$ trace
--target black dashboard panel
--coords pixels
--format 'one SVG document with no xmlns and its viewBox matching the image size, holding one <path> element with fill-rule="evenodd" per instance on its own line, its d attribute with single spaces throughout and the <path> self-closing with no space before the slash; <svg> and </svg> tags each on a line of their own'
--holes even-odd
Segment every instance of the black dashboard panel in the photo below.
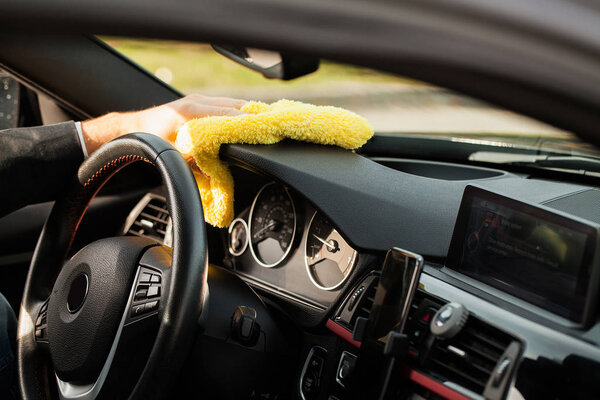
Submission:
<svg viewBox="0 0 600 400">
<path fill-rule="evenodd" d="M 530 203 L 542 203 L 590 188 L 583 186 L 529 179 L 505 173 L 497 177 L 473 180 L 449 180 L 429 178 L 394 170 L 358 154 L 334 147 L 285 141 L 271 146 L 241 145 L 228 145 L 222 147 L 222 155 L 229 161 L 277 178 L 301 193 L 311 202 L 319 207 L 346 236 L 353 247 L 382 251 L 398 246 L 426 256 L 443 258 L 447 254 L 462 195 L 466 186 L 473 183 L 490 190 Z M 368 226 L 376 229 L 364 229 Z"/>
<path fill-rule="evenodd" d="M 413 160 L 373 160 L 355 153 L 335 148 L 301 143 L 284 142 L 273 146 L 229 145 L 223 147 L 222 156 L 230 162 L 236 190 L 235 216 L 250 234 L 250 211 L 261 188 L 271 184 L 287 188 L 294 205 L 296 231 L 289 253 L 272 265 L 263 266 L 243 243 L 231 254 L 228 249 L 234 241 L 225 229 L 219 231 L 224 249 L 223 265 L 252 286 L 269 304 L 273 304 L 298 326 L 318 335 L 323 324 L 345 341 L 328 350 L 337 363 L 339 354 L 360 354 L 355 347 L 360 345 L 353 333 L 361 320 L 369 317 L 385 252 L 393 246 L 422 254 L 426 261 L 407 326 L 411 339 L 408 355 L 412 358 L 401 363 L 411 370 L 409 390 L 417 386 L 428 389 L 444 387 L 437 394 L 442 396 L 449 390 L 466 398 L 546 398 L 558 393 L 557 398 L 572 398 L 574 393 L 593 398 L 600 392 L 594 373 L 600 366 L 600 324 L 595 313 L 587 325 L 567 324 L 552 318 L 549 312 L 458 272 L 445 265 L 461 201 L 467 187 L 472 186 L 539 208 L 573 221 L 578 218 L 595 216 L 597 190 L 592 187 L 534 179 L 501 171 L 481 173 L 465 165 L 458 168 L 452 165 Z M 317 210 L 330 220 L 331 225 L 358 254 L 358 262 L 341 286 L 327 290 L 316 286 L 310 279 L 305 262 L 306 233 L 312 217 Z M 445 341 L 435 336 L 427 322 L 451 302 L 458 303 L 470 313 L 463 332 Z M 260 215 L 263 226 L 253 233 L 260 236 L 272 227 L 270 221 L 286 201 L 286 197 L 274 191 Z M 494 387 L 493 383 L 507 357 L 511 367 L 500 379 L 502 384 Z M 333 394 L 346 399 L 348 394 L 337 383 L 333 374 Z M 279 244 L 287 248 L 289 235 L 276 233 Z M 290 226 L 292 219 L 285 217 L 286 224 Z"/>
<path fill-rule="evenodd" d="M 466 186 L 471 185 L 532 205 L 544 204 L 547 211 L 555 207 L 560 215 L 594 216 L 595 201 L 577 201 L 582 195 L 587 199 L 597 193 L 592 187 L 535 179 L 500 171 L 496 174 L 469 174 L 462 180 L 457 169 L 449 175 L 439 171 L 441 164 L 430 167 L 422 165 L 425 161 L 402 160 L 402 169 L 386 160 L 387 166 L 361 155 L 335 148 L 299 143 L 284 142 L 273 146 L 230 145 L 223 148 L 222 155 L 233 164 L 283 182 L 307 200 L 311 209 L 318 208 L 326 214 L 358 251 L 379 255 L 377 264 L 365 268 L 363 272 L 380 269 L 383 252 L 392 247 L 398 247 L 423 254 L 426 260 L 446 258 L 460 205 Z M 490 374 L 495 374 L 503 358 L 512 350 L 511 372 L 504 379 L 501 391 L 496 390 L 492 398 L 545 398 L 559 392 L 559 398 L 569 398 L 570 394 L 577 393 L 587 396 L 597 392 L 597 385 L 585 368 L 598 369 L 600 357 L 598 322 L 586 327 L 561 324 L 503 293 L 466 277 L 439 264 L 427 263 L 420 281 L 420 295 L 436 299 L 439 305 L 451 302 L 461 303 L 471 314 L 469 335 L 486 332 L 494 337 L 483 335 L 481 340 L 501 341 L 498 364 L 490 364 Z M 485 373 L 480 383 L 472 387 L 466 382 L 440 371 L 430 363 L 440 363 L 448 345 L 430 338 L 426 342 L 434 351 L 421 356 L 417 353 L 414 371 L 432 377 L 445 387 L 470 398 L 494 393 Z M 339 298 L 338 312 L 330 316 L 328 327 L 353 345 L 352 334 L 358 315 L 368 315 L 369 308 L 363 300 L 357 301 L 364 310 L 345 316 L 346 307 L 363 284 L 357 276 Z M 451 341 L 452 350 L 460 354 L 463 339 L 458 338 L 459 348 Z M 371 292 L 365 286 L 363 299 Z M 344 317 L 346 324 L 337 320 Z"/>
</svg>

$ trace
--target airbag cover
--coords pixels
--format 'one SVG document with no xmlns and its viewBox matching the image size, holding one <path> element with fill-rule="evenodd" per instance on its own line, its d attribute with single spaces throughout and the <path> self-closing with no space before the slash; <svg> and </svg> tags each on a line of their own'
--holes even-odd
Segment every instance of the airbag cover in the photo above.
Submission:
<svg viewBox="0 0 600 400">
<path fill-rule="evenodd" d="M 49 346 L 56 373 L 62 380 L 77 383 L 93 382 L 97 377 L 105 361 L 112 344 L 132 287 L 132 281 L 143 251 L 156 243 L 147 239 L 128 237 L 103 239 L 92 243 L 82 249 L 69 260 L 62 269 L 54 285 L 48 307 L 48 336 Z M 83 275 L 87 276 L 87 293 L 81 293 L 85 288 Z"/>
</svg>

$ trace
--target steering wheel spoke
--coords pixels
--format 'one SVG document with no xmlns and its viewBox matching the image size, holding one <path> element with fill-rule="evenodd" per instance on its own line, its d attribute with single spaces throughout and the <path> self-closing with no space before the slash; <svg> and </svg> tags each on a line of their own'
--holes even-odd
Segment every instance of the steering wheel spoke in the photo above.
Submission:
<svg viewBox="0 0 600 400">
<path fill-rule="evenodd" d="M 161 264 L 163 260 L 170 259 L 170 250 L 154 246 L 145 251 L 135 274 L 126 305 L 118 326 L 111 348 L 98 377 L 91 383 L 74 383 L 63 380 L 55 373 L 60 399 L 65 400 L 93 400 L 99 397 L 104 385 L 110 378 L 110 374 L 113 364 L 120 359 L 127 359 L 127 355 L 119 356 L 119 353 L 124 351 L 131 346 L 138 346 L 142 352 L 150 352 L 149 346 L 140 346 L 139 339 L 142 335 L 147 334 L 154 337 L 158 328 L 162 289 L 168 285 L 168 274 L 170 270 L 170 261 L 167 265 Z"/>
<path fill-rule="evenodd" d="M 39 344 L 37 345 L 47 346 L 48 342 L 47 329 L 47 311 L 49 300 L 49 298 L 43 302 L 37 314 L 35 321 L 35 331 L 34 333 L 35 337 L 35 341 Z"/>
</svg>

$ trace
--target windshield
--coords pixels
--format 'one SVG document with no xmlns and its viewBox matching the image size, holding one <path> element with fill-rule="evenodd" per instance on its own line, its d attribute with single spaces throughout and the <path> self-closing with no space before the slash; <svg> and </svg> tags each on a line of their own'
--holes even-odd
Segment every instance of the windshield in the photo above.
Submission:
<svg viewBox="0 0 600 400">
<path fill-rule="evenodd" d="M 378 134 L 396 134 L 444 137 L 455 140 L 493 141 L 545 150 L 596 156 L 600 154 L 596 149 L 582 142 L 572 134 L 537 121 L 433 85 L 368 69 L 324 61 L 317 72 L 291 81 L 270 80 L 218 54 L 209 45 L 157 40 L 137 40 L 118 38 L 102 38 L 111 46 L 162 80 L 185 94 L 199 93 L 205 95 L 230 97 L 271 102 L 284 98 L 322 105 L 332 105 L 346 108 L 367 118 Z"/>
</svg>

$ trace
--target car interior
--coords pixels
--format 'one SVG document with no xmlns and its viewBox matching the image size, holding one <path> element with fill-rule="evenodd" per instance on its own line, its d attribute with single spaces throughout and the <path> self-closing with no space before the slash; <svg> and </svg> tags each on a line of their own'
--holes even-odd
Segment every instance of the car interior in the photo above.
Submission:
<svg viewBox="0 0 600 400">
<path fill-rule="evenodd" d="M 183 161 L 143 134 L 109 144 L 84 163 L 80 172 L 93 185 L 79 209 L 83 219 L 67 229 L 74 234 L 68 246 L 57 221 L 75 195 L 66 187 L 63 200 L 30 205 L 0 218 L 0 290 L 18 315 L 26 308 L 33 324 L 28 333 L 30 351 L 25 358 L 21 381 L 39 385 L 37 397 L 66 399 L 127 398 L 131 393 L 172 398 L 259 399 L 564 399 L 600 397 L 600 327 L 597 308 L 600 273 L 600 227 L 597 149 L 593 144 L 571 138 L 547 144 L 456 134 L 378 133 L 357 151 L 288 140 L 272 145 L 229 144 L 221 147 L 220 157 L 228 164 L 235 183 L 235 217 L 227 229 L 204 224 L 200 199 Z M 182 94 L 93 35 L 20 35 L 0 38 L 0 129 L 82 120 L 116 110 L 134 110 L 178 99 Z M 97 301 L 114 304 L 91 314 L 71 333 L 66 326 L 48 326 L 66 274 L 78 263 L 105 265 L 107 277 Z M 107 176 L 93 175 L 108 157 L 132 156 Z M 296 72 L 289 68 L 285 80 L 315 68 L 313 57 Z M 36 288 L 35 273 L 54 284 L 55 290 Z M 54 247 L 69 249 L 63 267 Z M 81 363 L 69 359 L 69 351 L 81 355 Z M 45 269 L 52 259 L 58 269 Z M 131 268 L 117 269 L 125 261 Z"/>
</svg>

